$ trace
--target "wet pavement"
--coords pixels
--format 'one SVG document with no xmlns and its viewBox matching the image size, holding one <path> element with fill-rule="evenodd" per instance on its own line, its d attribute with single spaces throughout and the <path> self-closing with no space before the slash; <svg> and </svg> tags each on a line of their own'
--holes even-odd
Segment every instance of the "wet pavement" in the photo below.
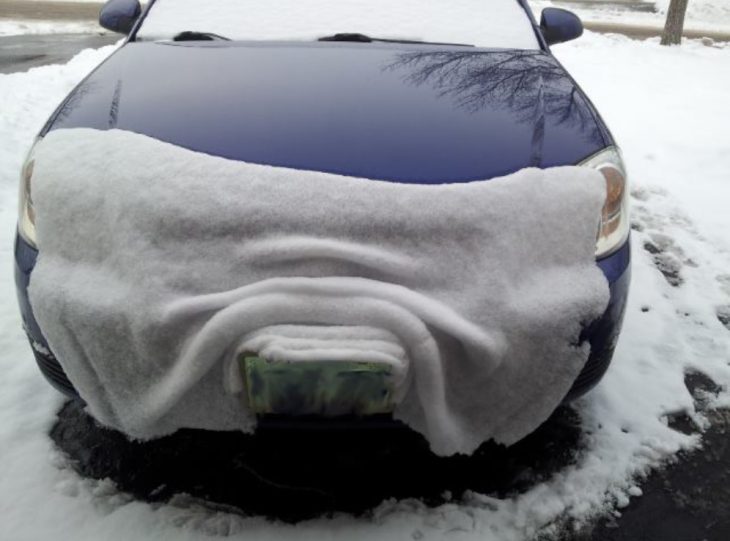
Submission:
<svg viewBox="0 0 730 541">
<path fill-rule="evenodd" d="M 584 434 L 577 413 L 569 406 L 560 407 L 542 427 L 510 449 L 488 442 L 473 455 L 441 458 L 431 454 L 423 437 L 403 427 L 376 427 L 324 429 L 317 427 L 298 430 L 271 428 L 260 429 L 256 436 L 185 429 L 162 439 L 146 442 L 131 442 L 119 432 L 99 427 L 75 401 L 64 404 L 49 435 L 80 475 L 96 479 L 112 479 L 119 489 L 147 502 L 162 502 L 184 494 L 247 516 L 263 516 L 292 523 L 337 512 L 365 515 L 387 499 L 415 498 L 431 506 L 459 500 L 470 491 L 499 498 L 514 497 L 538 485 L 573 463 L 583 448 Z M 703 438 L 703 450 L 679 455 L 677 462 L 657 472 L 641 483 L 643 497 L 632 498 L 630 506 L 581 530 L 559 537 L 567 541 L 727 541 L 730 537 L 730 411 L 709 413 L 712 423 Z M 708 396 L 719 391 L 712 381 L 699 373 L 685 377 L 701 411 Z M 687 417 L 680 416 L 668 420 L 674 429 L 688 433 L 698 430 Z"/>
<path fill-rule="evenodd" d="M 0 73 L 22 72 L 34 67 L 49 64 L 65 63 L 81 50 L 88 48 L 98 48 L 118 41 L 121 36 L 114 34 L 57 34 L 47 35 L 40 34 L 36 35 L 27 35 L 0 37 Z"/>
<path fill-rule="evenodd" d="M 473 455 L 441 458 L 431 454 L 423 437 L 403 427 L 378 427 L 288 430 L 268 427 L 254 435 L 187 430 L 150 442 L 132 442 L 118 432 L 100 427 L 83 410 L 83 405 L 71 400 L 60 410 L 50 436 L 80 475 L 96 479 L 112 479 L 119 489 L 147 502 L 164 502 L 181 493 L 246 516 L 263 516 L 290 523 L 340 512 L 363 516 L 387 499 L 415 498 L 431 506 L 459 500 L 469 491 L 501 498 L 516 496 L 532 488 L 573 463 L 583 448 L 584 436 L 577 413 L 570 406 L 560 407 L 540 429 L 510 448 L 487 442 Z M 712 425 L 703 436 L 703 450 L 681 454 L 676 463 L 656 472 L 641 484 L 644 496 L 632 499 L 630 506 L 581 530 L 559 537 L 567 541 L 727 541 L 730 537 L 730 411 L 711 412 Z M 699 374 L 688 374 L 686 383 L 696 397 L 699 409 L 717 389 L 709 379 Z M 681 416 L 668 420 L 673 428 L 687 433 L 697 431 L 688 418 Z"/>
<path fill-rule="evenodd" d="M 576 535 L 572 541 L 730 541 L 730 411 L 722 410 L 707 413 L 711 425 L 703 435 L 702 449 L 690 453 L 680 452 L 676 462 L 664 469 L 656 471 L 640 484 L 644 496 L 631 499 L 630 506 L 622 510 L 620 518 L 610 517 Z M 695 373 L 686 375 L 685 382 L 695 398 L 698 410 L 702 411 L 708 398 L 718 391 L 717 386 L 706 376 Z M 696 428 L 686 416 L 679 416 L 669 420 L 672 427 L 686 433 L 696 432 Z"/>
<path fill-rule="evenodd" d="M 387 499 L 417 498 L 429 505 L 439 505 L 469 490 L 504 497 L 524 492 L 572 463 L 582 437 L 578 416 L 571 408 L 561 408 L 540 429 L 509 449 L 495 444 L 485 444 L 473 455 L 442 458 L 431 453 L 423 437 L 401 425 L 328 428 L 321 424 L 302 429 L 272 427 L 260 429 L 253 436 L 235 432 L 223 433 L 184 429 L 170 436 L 149 442 L 131 442 L 118 432 L 98 427 L 77 402 L 69 402 L 60 411 L 50 437 L 70 458 L 80 475 L 97 479 L 111 478 L 120 489 L 148 502 L 165 501 L 177 494 L 185 494 L 238 510 L 245 515 L 262 515 L 289 523 L 338 512 L 360 515 L 371 510 Z"/>
<path fill-rule="evenodd" d="M 645 12 L 656 12 L 657 9 L 656 2 L 647 0 L 554 0 L 556 6 L 570 9 L 571 6 L 590 9 L 595 8 L 601 8 L 624 9 L 632 11 Z"/>
</svg>

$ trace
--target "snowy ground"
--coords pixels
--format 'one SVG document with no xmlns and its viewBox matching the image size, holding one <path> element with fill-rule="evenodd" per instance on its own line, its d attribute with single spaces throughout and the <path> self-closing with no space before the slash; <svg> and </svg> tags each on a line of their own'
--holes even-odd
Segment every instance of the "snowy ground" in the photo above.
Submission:
<svg viewBox="0 0 730 541">
<path fill-rule="evenodd" d="M 63 22 L 55 21 L 21 20 L 0 20 L 0 37 L 5 36 L 11 36 L 31 34 L 63 34 L 80 33 L 84 34 L 101 32 L 103 29 L 94 21 L 73 21 Z"/>
<path fill-rule="evenodd" d="M 705 424 L 682 380 L 686 370 L 700 371 L 730 390 L 730 332 L 717 315 L 730 314 L 730 189 L 730 104 L 725 91 L 730 83 L 730 47 L 716 48 L 689 41 L 680 48 L 661 48 L 656 41 L 638 42 L 619 37 L 588 34 L 582 40 L 556 48 L 556 53 L 596 103 L 623 147 L 633 184 L 634 278 L 626 322 L 613 367 L 600 386 L 577 404 L 586 440 L 572 465 L 517 497 L 502 500 L 486 495 L 471 495 L 458 502 L 430 510 L 416 501 L 384 502 L 370 518 L 341 517 L 309 521 L 296 527 L 233 515 L 182 502 L 150 506 L 117 492 L 110 483 L 81 480 L 54 449 L 46 435 L 61 400 L 39 375 L 20 327 L 11 273 L 0 273 L 0 370 L 4 376 L 0 384 L 0 513 L 3 528 L 1 537 L 14 540 L 61 539 L 205 539 L 222 534 L 265 541 L 287 538 L 314 539 L 441 539 L 447 534 L 454 539 L 526 539 L 541 531 L 552 532 L 573 519 L 579 522 L 620 508 L 641 494 L 641 479 L 648 471 L 669 461 L 680 449 L 701 446 L 701 437 L 684 435 L 667 427 L 667 414 L 685 410 L 701 427 Z M 84 51 L 67 65 L 36 68 L 26 73 L 0 75 L 0 238 L 0 261 L 7 270 L 11 267 L 18 171 L 30 141 L 55 105 L 87 71 L 113 50 Z M 730 406 L 730 391 L 713 400 L 715 406 Z"/>
</svg>

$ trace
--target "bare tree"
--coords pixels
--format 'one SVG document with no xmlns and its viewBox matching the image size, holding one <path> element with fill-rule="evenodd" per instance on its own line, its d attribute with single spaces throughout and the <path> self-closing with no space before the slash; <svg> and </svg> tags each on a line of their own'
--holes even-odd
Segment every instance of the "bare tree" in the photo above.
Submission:
<svg viewBox="0 0 730 541">
<path fill-rule="evenodd" d="M 457 107 L 474 114 L 491 104 L 497 104 L 499 108 L 509 108 L 518 122 L 531 125 L 533 129 L 531 165 L 539 167 L 544 144 L 546 121 L 550 120 L 553 127 L 563 125 L 575 127 L 588 140 L 602 142 L 603 135 L 590 108 L 570 77 L 554 58 L 539 51 L 519 50 L 494 51 L 488 54 L 467 49 L 462 51 L 410 52 L 399 54 L 396 61 L 385 66 L 386 70 L 403 72 L 403 81 L 416 86 L 428 85 L 432 87 L 440 98 L 450 98 Z"/>
<path fill-rule="evenodd" d="M 661 45 L 673 45 L 680 44 L 682 36 L 685 16 L 689 0 L 671 0 L 668 12 L 664 30 L 661 41 Z"/>
</svg>

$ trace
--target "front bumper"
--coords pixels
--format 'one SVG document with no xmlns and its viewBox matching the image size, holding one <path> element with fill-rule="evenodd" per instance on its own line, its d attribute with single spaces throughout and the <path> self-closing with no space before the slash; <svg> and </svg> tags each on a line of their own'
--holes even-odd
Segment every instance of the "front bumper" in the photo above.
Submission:
<svg viewBox="0 0 730 541">
<path fill-rule="evenodd" d="M 630 279 L 630 244 L 628 240 L 617 252 L 597 262 L 609 282 L 610 292 L 609 304 L 603 316 L 585 328 L 581 338 L 591 343 L 591 353 L 584 368 L 574 383 L 565 400 L 570 401 L 586 393 L 598 383 L 609 367 L 620 331 L 627 301 Z M 28 298 L 28 288 L 30 277 L 39 253 L 17 234 L 15 245 L 15 278 L 19 304 L 24 326 L 41 372 L 52 385 L 67 396 L 79 397 L 60 364 L 53 354 L 34 317 Z"/>
</svg>

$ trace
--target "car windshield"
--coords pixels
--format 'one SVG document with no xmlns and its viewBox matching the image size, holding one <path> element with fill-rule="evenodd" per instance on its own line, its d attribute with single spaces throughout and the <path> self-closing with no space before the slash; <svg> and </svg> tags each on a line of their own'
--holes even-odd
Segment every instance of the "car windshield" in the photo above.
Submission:
<svg viewBox="0 0 730 541">
<path fill-rule="evenodd" d="M 374 39 L 402 40 L 423 42 L 464 44 L 493 48 L 538 49 L 539 45 L 527 14 L 518 0 L 205 0 L 156 0 L 137 34 L 137 40 L 169 40 L 183 32 L 209 33 L 235 40 L 309 41 L 344 33 L 361 34 Z"/>
</svg>

